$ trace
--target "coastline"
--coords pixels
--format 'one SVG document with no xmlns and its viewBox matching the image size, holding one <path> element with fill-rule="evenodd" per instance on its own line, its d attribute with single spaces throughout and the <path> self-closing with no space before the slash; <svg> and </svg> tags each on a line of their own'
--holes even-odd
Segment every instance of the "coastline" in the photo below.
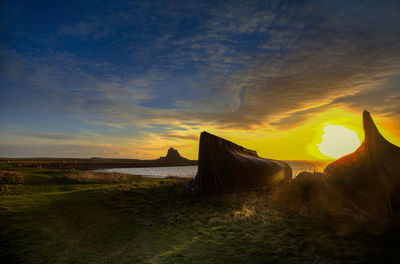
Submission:
<svg viewBox="0 0 400 264">
<path fill-rule="evenodd" d="M 41 168 L 50 169 L 73 170 L 91 170 L 100 169 L 123 168 L 155 167 L 189 166 L 197 165 L 197 161 L 192 160 L 180 161 L 171 161 L 149 160 L 125 159 L 111 159 L 93 158 L 89 159 L 59 158 L 0 158 L 0 162 L 16 167 Z"/>
</svg>

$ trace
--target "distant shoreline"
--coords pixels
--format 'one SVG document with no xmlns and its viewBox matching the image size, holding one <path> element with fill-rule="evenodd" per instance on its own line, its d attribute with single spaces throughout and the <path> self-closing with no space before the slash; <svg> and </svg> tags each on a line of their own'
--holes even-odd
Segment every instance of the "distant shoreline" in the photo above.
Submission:
<svg viewBox="0 0 400 264">
<path fill-rule="evenodd" d="M 74 169 L 79 170 L 91 170 L 95 169 L 118 168 L 152 167 L 186 166 L 197 165 L 197 161 L 193 160 L 181 161 L 171 161 L 149 160 L 127 159 L 92 158 L 23 158 L 0 158 L 0 162 L 7 163 L 16 167 L 22 167 L 37 168 L 70 170 Z"/>
</svg>

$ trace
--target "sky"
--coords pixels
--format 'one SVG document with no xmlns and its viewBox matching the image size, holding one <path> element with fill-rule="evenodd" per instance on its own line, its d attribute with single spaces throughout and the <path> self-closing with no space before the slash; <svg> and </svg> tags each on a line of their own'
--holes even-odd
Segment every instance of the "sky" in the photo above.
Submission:
<svg viewBox="0 0 400 264">
<path fill-rule="evenodd" d="M 199 134 L 205 130 L 257 151 L 260 156 L 281 159 L 327 159 L 318 149 L 325 125 L 339 125 L 354 130 L 362 141 L 362 111 L 367 108 L 382 133 L 393 144 L 400 145 L 400 1 L 250 1 L 176 1 L 172 0 L 136 1 L 40 1 L 4 0 L 0 4 L 0 157 L 115 157 L 149 159 L 164 156 L 169 147 L 175 147 L 184 157 L 197 160 Z"/>
</svg>

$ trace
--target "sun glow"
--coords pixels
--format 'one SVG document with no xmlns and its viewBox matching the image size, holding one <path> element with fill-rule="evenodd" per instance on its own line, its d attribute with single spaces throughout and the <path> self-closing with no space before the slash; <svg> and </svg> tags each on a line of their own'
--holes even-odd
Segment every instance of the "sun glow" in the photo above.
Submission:
<svg viewBox="0 0 400 264">
<path fill-rule="evenodd" d="M 319 149 L 321 153 L 329 157 L 335 158 L 339 158 L 354 151 L 359 147 L 361 143 L 358 137 L 356 132 L 349 129 L 343 126 L 337 125 L 326 125 L 323 129 L 324 134 L 322 136 L 322 140 L 320 144 L 317 144 Z"/>
</svg>

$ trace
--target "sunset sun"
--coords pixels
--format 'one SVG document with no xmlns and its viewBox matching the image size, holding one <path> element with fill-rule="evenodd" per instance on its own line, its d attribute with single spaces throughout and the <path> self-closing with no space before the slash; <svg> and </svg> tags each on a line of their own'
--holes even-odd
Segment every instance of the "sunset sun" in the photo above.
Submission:
<svg viewBox="0 0 400 264">
<path fill-rule="evenodd" d="M 339 158 L 354 151 L 359 147 L 361 143 L 358 137 L 356 132 L 349 129 L 343 126 L 337 125 L 326 125 L 323 129 L 324 134 L 322 136 L 322 141 L 317 145 L 321 153 L 329 157 L 335 158 Z"/>
</svg>

